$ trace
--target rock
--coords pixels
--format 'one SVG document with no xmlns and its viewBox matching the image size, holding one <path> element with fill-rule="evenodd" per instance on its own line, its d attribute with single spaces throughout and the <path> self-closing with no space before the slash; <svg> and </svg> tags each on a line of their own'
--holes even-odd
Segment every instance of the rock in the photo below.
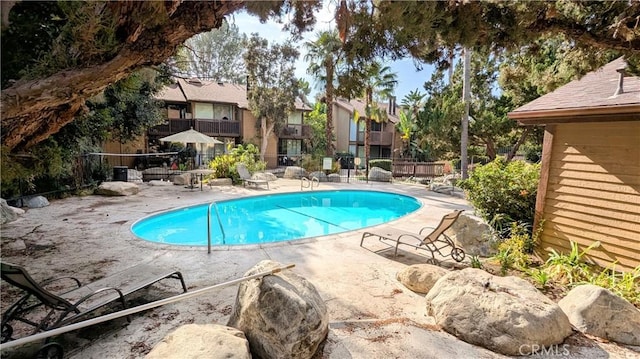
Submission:
<svg viewBox="0 0 640 359">
<path fill-rule="evenodd" d="M 234 328 L 215 324 L 188 324 L 180 327 L 171 333 L 153 348 L 144 358 L 149 359 L 185 358 L 196 359 L 204 359 L 243 358 L 250 359 L 251 355 L 248 342 L 243 333 Z"/>
<path fill-rule="evenodd" d="M 274 181 L 278 178 L 273 174 L 268 172 L 257 172 L 252 175 L 252 179 L 259 180 Z"/>
<path fill-rule="evenodd" d="M 132 182 L 139 183 L 143 181 L 143 177 L 142 172 L 139 171 L 135 169 L 128 169 L 127 174 L 127 178 L 128 182 Z"/>
<path fill-rule="evenodd" d="M 488 257 L 496 253 L 497 243 L 496 244 L 497 237 L 493 235 L 492 228 L 479 217 L 462 212 L 456 222 L 444 233 L 453 239 L 455 243 L 463 249 L 467 254 Z"/>
<path fill-rule="evenodd" d="M 190 185 L 191 183 L 191 174 L 189 173 L 183 173 L 172 176 L 172 181 L 174 185 Z"/>
<path fill-rule="evenodd" d="M 9 206 L 6 201 L 5 199 L 0 199 L 0 223 L 3 224 L 14 221 L 17 219 L 18 215 L 11 209 L 14 207 Z"/>
<path fill-rule="evenodd" d="M 640 311 L 634 305 L 604 288 L 590 284 L 576 286 L 558 303 L 567 316 L 574 327 L 583 333 L 623 344 L 640 346 Z"/>
<path fill-rule="evenodd" d="M 328 177 L 327 176 L 324 172 L 320 171 L 315 171 L 311 173 L 310 173 L 308 177 L 310 179 L 312 179 L 314 177 L 318 178 L 319 182 L 326 182 L 328 181 Z"/>
<path fill-rule="evenodd" d="M 239 286 L 235 305 L 228 324 L 244 332 L 249 342 L 252 354 L 260 358 L 312 358 L 321 343 L 326 337 L 328 333 L 328 317 L 326 305 L 313 285 L 304 278 L 288 270 L 258 279 L 242 282 Z M 255 274 L 281 266 L 278 262 L 263 260 L 247 272 L 245 276 Z"/>
<path fill-rule="evenodd" d="M 417 293 L 426 294 L 441 277 L 448 273 L 446 269 L 430 264 L 415 264 L 407 267 L 397 273 L 397 280 L 399 281 L 409 289 Z"/>
<path fill-rule="evenodd" d="M 368 179 L 371 181 L 384 182 L 391 182 L 392 180 L 392 172 L 384 170 L 384 169 L 377 167 L 372 167 L 369 171 Z"/>
<path fill-rule="evenodd" d="M 564 341 L 572 332 L 571 325 L 568 318 L 558 305 L 541 293 L 532 285 L 523 279 L 516 277 L 497 277 L 479 269 L 469 268 L 451 272 L 440 278 L 426 296 L 427 314 L 434 317 L 437 324 L 451 334 L 469 343 L 482 346 L 490 350 L 506 355 L 529 355 L 534 348 L 546 348 Z"/>
<path fill-rule="evenodd" d="M 210 186 L 230 186 L 233 184 L 231 178 L 217 178 L 213 179 L 209 179 L 207 180 L 207 184 Z"/>
<path fill-rule="evenodd" d="M 117 181 L 115 182 L 102 182 L 96 190 L 96 194 L 108 196 L 124 196 L 137 194 L 139 191 L 139 187 L 134 183 Z"/>
<path fill-rule="evenodd" d="M 173 183 L 169 181 L 159 180 L 152 180 L 148 182 L 149 185 L 154 186 L 172 186 L 173 184 Z"/>
<path fill-rule="evenodd" d="M 30 208 L 42 208 L 48 206 L 49 206 L 49 202 L 45 197 L 41 196 L 30 197 L 26 202 L 26 206 Z"/>
<path fill-rule="evenodd" d="M 337 182 L 337 183 L 341 182 L 341 176 L 339 174 L 335 173 L 332 173 L 328 175 L 327 178 L 329 182 Z"/>
<path fill-rule="evenodd" d="M 283 177 L 283 178 L 290 179 L 299 179 L 303 177 L 306 177 L 307 173 L 306 172 L 303 168 L 295 166 L 288 166 L 285 170 Z"/>
</svg>

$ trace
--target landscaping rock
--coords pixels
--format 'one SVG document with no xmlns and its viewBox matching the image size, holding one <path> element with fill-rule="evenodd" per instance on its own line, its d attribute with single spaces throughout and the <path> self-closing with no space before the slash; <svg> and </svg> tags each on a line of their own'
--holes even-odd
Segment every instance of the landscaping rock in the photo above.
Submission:
<svg viewBox="0 0 640 359">
<path fill-rule="evenodd" d="M 277 179 L 276 175 L 268 172 L 257 172 L 252 175 L 252 179 L 260 180 L 273 181 L 277 180 Z"/>
<path fill-rule="evenodd" d="M 634 305 L 604 288 L 590 284 L 576 286 L 558 303 L 567 316 L 574 327 L 583 333 L 623 344 L 640 346 L 640 311 Z"/>
<path fill-rule="evenodd" d="M 169 181 L 159 180 L 152 180 L 147 183 L 151 186 L 172 186 L 173 184 L 173 183 Z"/>
<path fill-rule="evenodd" d="M 467 254 L 485 257 L 491 256 L 497 252 L 496 236 L 494 236 L 492 228 L 479 217 L 470 214 L 462 213 L 456 221 L 445 233 L 447 235 L 453 239 L 455 243 L 463 249 Z"/>
<path fill-rule="evenodd" d="M 409 289 L 417 293 L 426 294 L 441 277 L 448 273 L 446 269 L 430 264 L 415 264 L 407 267 L 397 273 L 397 280 Z"/>
<path fill-rule="evenodd" d="M 189 173 L 181 173 L 183 174 L 176 175 L 172 177 L 172 181 L 174 185 L 190 185 L 191 183 L 191 174 Z"/>
<path fill-rule="evenodd" d="M 222 359 L 227 358 L 250 359 L 251 355 L 248 342 L 243 333 L 237 329 L 215 324 L 188 324 L 180 327 L 166 337 L 151 350 L 144 358 L 149 359 L 185 358 L 196 359 Z"/>
<path fill-rule="evenodd" d="M 337 183 L 341 182 L 341 177 L 339 174 L 335 173 L 332 173 L 327 176 L 328 182 L 335 182 Z"/>
<path fill-rule="evenodd" d="M 303 177 L 306 177 L 307 173 L 306 172 L 303 168 L 295 166 L 288 166 L 285 170 L 283 177 L 283 178 L 290 179 L 299 179 Z"/>
<path fill-rule="evenodd" d="M 231 178 L 216 178 L 212 179 L 208 179 L 206 183 L 210 186 L 230 186 L 233 184 Z"/>
<path fill-rule="evenodd" d="M 100 195 L 111 196 L 124 196 L 137 194 L 139 191 L 137 184 L 133 183 L 117 181 L 115 182 L 102 182 L 96 190 L 96 194 Z"/>
<path fill-rule="evenodd" d="M 314 177 L 318 178 L 319 182 L 326 182 L 328 181 L 328 177 L 327 176 L 324 172 L 320 171 L 316 171 L 311 173 L 310 173 L 308 178 L 311 179 Z"/>
<path fill-rule="evenodd" d="M 25 203 L 27 207 L 32 208 L 42 208 L 48 206 L 49 206 L 49 202 L 45 197 L 41 196 L 34 196 L 36 197 L 29 198 Z"/>
<path fill-rule="evenodd" d="M 482 346 L 493 351 L 507 355 L 526 355 L 536 348 L 546 347 L 561 343 L 572 333 L 571 325 L 567 317 L 560 307 L 525 280 L 517 277 L 497 277 L 479 269 L 469 268 L 459 271 L 450 272 L 437 281 L 426 297 L 427 314 L 434 317 L 437 324 L 451 334 L 469 343 Z"/>
<path fill-rule="evenodd" d="M 142 172 L 139 171 L 135 169 L 128 169 L 127 172 L 127 181 L 130 182 L 140 183 L 143 182 L 143 177 Z"/>
<path fill-rule="evenodd" d="M 249 342 L 252 354 L 260 358 L 311 358 L 328 334 L 328 317 L 326 305 L 313 285 L 304 278 L 288 270 L 258 279 L 242 282 L 239 286 L 235 305 L 228 324 L 244 332 Z M 263 260 L 247 272 L 245 276 L 255 274 L 280 267 L 280 263 L 268 260 Z"/>
<path fill-rule="evenodd" d="M 384 182 L 391 182 L 392 180 L 392 172 L 384 170 L 384 169 L 377 167 L 372 167 L 369 171 L 368 179 L 371 181 Z"/>
<path fill-rule="evenodd" d="M 11 206 L 8 205 L 5 199 L 0 199 L 0 223 L 3 224 L 14 221 L 16 220 L 18 216 L 17 213 L 13 211 Z"/>
</svg>

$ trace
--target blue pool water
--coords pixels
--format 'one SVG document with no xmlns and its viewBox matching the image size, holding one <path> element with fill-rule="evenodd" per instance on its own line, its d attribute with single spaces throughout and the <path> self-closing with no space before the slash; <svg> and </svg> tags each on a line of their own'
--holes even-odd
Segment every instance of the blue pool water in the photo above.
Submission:
<svg viewBox="0 0 640 359">
<path fill-rule="evenodd" d="M 216 245 L 238 245 L 267 243 L 293 240 L 339 233 L 376 225 L 397 219 L 418 209 L 422 205 L 415 198 L 403 195 L 376 191 L 342 190 L 334 190 L 264 195 L 216 202 L 211 208 L 211 244 Z M 132 225 L 131 230 L 137 237 L 150 241 L 178 245 L 207 245 L 207 215 L 209 204 L 203 204 L 169 211 L 143 218 Z"/>
</svg>

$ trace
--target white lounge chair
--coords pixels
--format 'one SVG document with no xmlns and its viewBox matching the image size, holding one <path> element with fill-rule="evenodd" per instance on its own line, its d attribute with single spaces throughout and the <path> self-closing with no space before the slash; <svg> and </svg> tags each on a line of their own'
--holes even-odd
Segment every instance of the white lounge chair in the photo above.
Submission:
<svg viewBox="0 0 640 359">
<path fill-rule="evenodd" d="M 236 166 L 239 175 L 243 182 L 243 186 L 246 186 L 247 183 L 252 184 L 257 187 L 257 186 L 262 185 L 266 185 L 266 188 L 269 189 L 269 184 L 267 180 L 256 179 L 252 179 L 251 175 L 248 170 L 244 163 L 237 163 Z"/>
</svg>

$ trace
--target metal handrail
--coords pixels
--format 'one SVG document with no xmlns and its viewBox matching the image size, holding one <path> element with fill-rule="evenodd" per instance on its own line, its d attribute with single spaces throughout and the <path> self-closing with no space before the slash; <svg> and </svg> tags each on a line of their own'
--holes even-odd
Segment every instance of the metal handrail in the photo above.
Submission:
<svg viewBox="0 0 640 359">
<path fill-rule="evenodd" d="M 221 230 L 222 236 L 222 244 L 225 244 L 225 240 L 226 236 L 222 225 L 221 220 L 217 206 L 217 203 L 214 201 L 208 205 L 207 216 L 207 229 L 208 251 L 209 255 L 211 252 L 211 227 L 210 223 L 211 213 L 211 207 L 215 205 L 215 210 L 217 217 L 219 226 Z"/>
<path fill-rule="evenodd" d="M 310 183 L 305 186 L 304 185 L 305 181 L 308 182 L 310 182 L 308 178 L 304 177 L 301 177 L 301 190 L 302 192 L 303 188 L 306 188 L 310 186 Z"/>
<path fill-rule="evenodd" d="M 320 181 L 319 178 L 314 176 L 315 177 L 312 177 L 310 181 L 311 185 L 311 190 L 313 190 L 313 182 L 315 181 L 317 184 L 318 187 L 320 185 Z"/>
<path fill-rule="evenodd" d="M 313 183 L 316 182 L 318 187 L 320 185 L 320 181 L 318 177 L 315 176 L 311 178 L 311 180 L 306 177 L 301 177 L 301 191 L 305 188 L 310 188 L 312 191 L 314 187 Z M 307 186 L 306 184 L 305 186 L 305 182 L 308 182 Z"/>
</svg>

